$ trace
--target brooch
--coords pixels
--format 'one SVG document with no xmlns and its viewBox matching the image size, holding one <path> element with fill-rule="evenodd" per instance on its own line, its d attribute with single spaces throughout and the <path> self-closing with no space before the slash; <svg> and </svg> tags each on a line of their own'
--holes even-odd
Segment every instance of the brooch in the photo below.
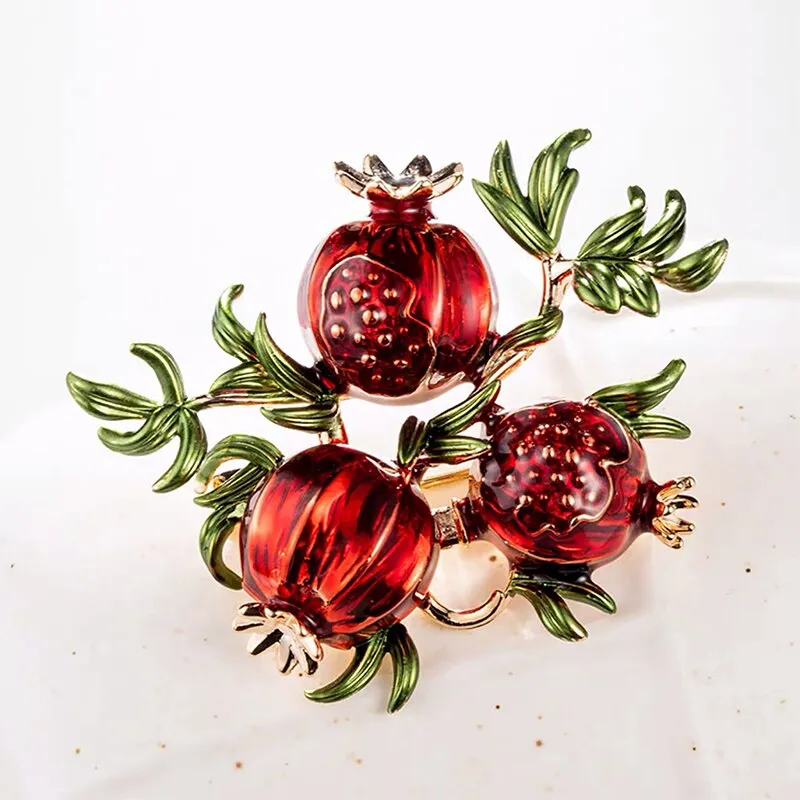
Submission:
<svg viewBox="0 0 800 800">
<path fill-rule="evenodd" d="M 628 188 L 628 206 L 596 227 L 573 257 L 558 250 L 562 225 L 579 176 L 568 160 L 591 136 L 582 128 L 560 136 L 535 157 L 524 186 L 517 178 L 507 142 L 500 142 L 491 159 L 489 182 L 472 181 L 477 196 L 504 231 L 542 266 L 543 295 L 535 316 L 503 334 L 495 329 L 497 301 L 492 274 L 478 246 L 460 228 L 434 220 L 431 201 L 460 184 L 464 172 L 457 162 L 435 171 L 426 157 L 417 155 L 400 173 L 392 173 L 377 156 L 367 155 L 361 170 L 336 162 L 336 177 L 343 186 L 369 203 L 369 218 L 338 227 L 314 251 L 300 286 L 300 321 L 315 359 L 312 367 L 302 364 L 279 347 L 262 313 L 251 328 L 237 318 L 232 304 L 244 287 L 235 285 L 221 295 L 213 316 L 213 339 L 236 362 L 201 395 L 188 396 L 176 360 L 159 344 L 134 344 L 130 351 L 153 368 L 162 392 L 157 399 L 69 373 L 68 390 L 84 411 L 105 421 L 138 420 L 132 432 L 101 426 L 98 438 L 109 449 L 128 455 L 150 454 L 178 439 L 174 461 L 152 488 L 166 493 L 196 479 L 196 503 L 209 511 L 199 535 L 200 554 L 211 575 L 225 587 L 248 594 L 234 621 L 234 631 L 247 633 L 250 654 L 274 650 L 280 673 L 314 674 L 327 646 L 352 650 L 352 662 L 332 683 L 305 693 L 312 701 L 329 702 L 346 698 L 370 683 L 387 654 L 394 668 L 387 709 L 393 713 L 407 702 L 419 679 L 419 654 L 402 620 L 418 608 L 445 626 L 468 629 L 492 622 L 514 595 L 527 599 L 549 634 L 573 642 L 588 635 L 572 609 L 580 603 L 614 614 L 616 601 L 594 580 L 594 570 L 620 556 L 637 536 L 648 532 L 673 549 L 694 529 L 680 514 L 696 505 L 689 476 L 661 483 L 651 477 L 642 443 L 648 437 L 688 438 L 690 431 L 681 421 L 657 413 L 657 407 L 683 376 L 685 362 L 674 359 L 653 377 L 600 388 L 583 400 L 559 400 L 508 411 L 498 403 L 502 379 L 558 333 L 563 322 L 562 301 L 569 288 L 592 309 L 613 314 L 624 308 L 650 317 L 659 313 L 659 285 L 685 292 L 701 291 L 715 279 L 725 260 L 729 244 L 723 239 L 676 258 L 685 230 L 686 206 L 678 190 L 667 191 L 661 218 L 647 228 L 645 194 L 637 185 Z M 463 381 L 475 387 L 465 399 L 427 421 L 410 415 L 399 431 L 396 458 L 391 464 L 349 446 L 341 406 L 348 395 L 380 402 L 412 403 L 434 396 Z M 475 609 L 450 609 L 429 590 L 441 549 L 479 540 L 489 541 L 508 559 L 509 582 Z M 199 412 L 231 405 L 256 405 L 269 423 L 317 435 L 319 443 L 288 458 L 264 437 L 232 434 L 209 446 Z M 456 465 L 448 475 L 468 479 L 467 494 L 444 507 L 432 508 L 422 490 L 449 477 L 428 473 L 437 465 Z M 222 548 L 231 537 L 238 537 L 241 568 L 225 563 Z"/>
</svg>

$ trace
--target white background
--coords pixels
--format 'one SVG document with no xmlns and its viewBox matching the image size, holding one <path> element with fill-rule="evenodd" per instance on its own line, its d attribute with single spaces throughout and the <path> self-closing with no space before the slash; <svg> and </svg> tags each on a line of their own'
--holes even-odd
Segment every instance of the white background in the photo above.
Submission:
<svg viewBox="0 0 800 800">
<path fill-rule="evenodd" d="M 78 2 L 5 1 L 0 6 L 0 384 L 0 709 L 0 797 L 7 800 L 272 797 L 490 797 L 791 800 L 800 796 L 800 647 L 796 489 L 800 376 L 797 130 L 800 12 L 789 0 L 492 3 Z M 105 451 L 94 436 L 95 423 L 71 404 L 62 381 L 67 370 L 152 393 L 152 376 L 126 349 L 131 341 L 158 341 L 177 355 L 190 390 L 199 393 L 230 361 L 213 345 L 208 324 L 217 294 L 232 282 L 246 283 L 239 310 L 246 320 L 263 308 L 287 350 L 305 353 L 295 314 L 296 285 L 308 255 L 330 229 L 365 212 L 332 178 L 330 163 L 376 151 L 392 166 L 425 151 L 436 165 L 459 158 L 470 176 L 485 177 L 494 143 L 507 136 L 522 170 L 558 132 L 589 126 L 595 139 L 572 158 L 583 177 L 564 230 L 567 253 L 600 219 L 623 208 L 628 183 L 642 184 L 655 212 L 670 185 L 681 189 L 690 205 L 687 248 L 724 235 L 732 242 L 728 266 L 711 290 L 697 298 L 664 291 L 660 319 L 597 316 L 570 299 L 564 331 L 508 383 L 503 400 L 511 407 L 552 395 L 583 396 L 602 385 L 652 374 L 677 355 L 691 365 L 664 409 L 695 428 L 691 441 L 647 444 L 654 475 L 661 480 L 691 471 L 699 480 L 698 534 L 676 555 L 648 537 L 598 577 L 621 605 L 616 619 L 580 610 L 592 636 L 581 645 L 565 645 L 545 635 L 521 600 L 489 628 L 459 635 L 412 618 L 424 670 L 418 692 L 399 716 L 385 716 L 386 672 L 358 696 L 334 708 L 304 701 L 302 681 L 278 677 L 268 659 L 250 659 L 229 626 L 238 598 L 211 582 L 196 552 L 196 532 L 203 517 L 186 491 L 159 498 L 147 490 L 172 453 L 130 460 Z M 536 310 L 538 267 L 496 227 L 466 184 L 436 204 L 437 213 L 477 237 L 497 273 L 504 331 Z M 388 458 L 405 410 L 353 402 L 345 408 L 354 443 Z M 438 586 L 453 601 L 477 600 L 503 577 L 482 551 L 472 564 L 444 558 Z M 266 431 L 256 411 L 208 414 L 211 438 L 233 430 Z M 269 430 L 288 453 L 309 443 L 301 434 Z M 329 658 L 323 680 L 345 662 Z"/>
</svg>

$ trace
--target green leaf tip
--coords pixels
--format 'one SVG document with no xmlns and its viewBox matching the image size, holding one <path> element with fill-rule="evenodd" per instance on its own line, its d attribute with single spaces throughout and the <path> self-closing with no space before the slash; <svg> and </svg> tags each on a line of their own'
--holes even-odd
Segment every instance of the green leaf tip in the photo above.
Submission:
<svg viewBox="0 0 800 800">
<path fill-rule="evenodd" d="M 687 426 L 676 420 L 646 413 L 660 404 L 675 387 L 685 371 L 686 363 L 681 359 L 673 359 L 658 374 L 649 379 L 610 386 L 594 392 L 588 399 L 622 419 L 638 438 L 653 437 L 684 439 L 691 434 Z"/>
</svg>

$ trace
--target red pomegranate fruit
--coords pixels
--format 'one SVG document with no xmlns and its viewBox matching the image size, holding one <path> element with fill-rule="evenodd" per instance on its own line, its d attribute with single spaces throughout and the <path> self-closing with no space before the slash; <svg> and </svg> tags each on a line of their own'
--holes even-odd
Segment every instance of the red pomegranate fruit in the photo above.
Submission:
<svg viewBox="0 0 800 800">
<path fill-rule="evenodd" d="M 476 244 L 456 226 L 434 222 L 429 202 L 459 184 L 462 174 L 461 164 L 452 164 L 434 174 L 426 157 L 418 156 L 398 175 L 392 174 L 377 156 L 366 156 L 363 173 L 337 162 L 337 178 L 348 190 L 371 201 L 370 219 L 342 225 L 323 241 L 312 256 L 299 292 L 299 313 L 313 352 L 344 384 L 368 396 L 421 399 L 474 372 L 486 350 L 485 343 L 493 332 L 496 305 L 493 278 Z"/>
<path fill-rule="evenodd" d="M 592 569 L 621 555 L 641 532 L 651 530 L 672 546 L 681 546 L 678 534 L 692 531 L 689 523 L 665 518 L 678 508 L 693 506 L 694 500 L 678 494 L 691 486 L 691 478 L 660 485 L 651 479 L 642 447 L 620 419 L 595 404 L 563 401 L 524 408 L 496 418 L 490 423 L 491 450 L 481 459 L 479 494 L 475 501 L 485 525 L 485 533 L 515 565 L 536 562 L 567 565 L 587 565 Z"/>
<path fill-rule="evenodd" d="M 311 448 L 289 459 L 273 473 L 251 498 L 244 518 L 240 538 L 243 587 L 257 602 L 253 613 L 264 616 L 265 609 L 299 631 L 335 647 L 348 648 L 409 615 L 428 588 L 438 556 L 432 512 L 416 485 L 403 479 L 395 469 L 359 451 L 341 445 L 329 444 Z"/>
</svg>

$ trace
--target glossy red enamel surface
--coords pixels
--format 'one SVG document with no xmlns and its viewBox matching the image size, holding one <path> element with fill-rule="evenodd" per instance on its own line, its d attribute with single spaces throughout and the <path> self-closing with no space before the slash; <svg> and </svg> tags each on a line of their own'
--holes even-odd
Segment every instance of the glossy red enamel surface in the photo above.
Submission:
<svg viewBox="0 0 800 800">
<path fill-rule="evenodd" d="M 290 611 L 327 643 L 345 647 L 405 617 L 415 606 L 414 592 L 426 592 L 438 555 L 431 510 L 416 488 L 405 484 L 391 468 L 360 452 L 338 445 L 323 445 L 302 452 L 282 465 L 253 497 L 245 519 L 241 540 L 244 588 L 250 595 L 272 608 Z"/>
<path fill-rule="evenodd" d="M 428 205 L 415 201 L 374 203 L 370 220 L 347 224 L 334 231 L 314 254 L 301 288 L 300 305 L 302 325 L 310 330 L 316 352 L 344 381 L 368 394 L 389 397 L 420 396 L 474 368 L 482 346 L 494 325 L 495 295 L 492 277 L 475 244 L 455 226 L 433 222 Z"/>
<path fill-rule="evenodd" d="M 653 519 L 656 485 L 650 479 L 643 450 L 617 419 L 595 406 L 572 402 L 560 402 L 522 409 L 497 419 L 491 427 L 492 450 L 481 461 L 480 509 L 489 530 L 489 536 L 514 560 L 596 564 L 615 559 Z"/>
</svg>

